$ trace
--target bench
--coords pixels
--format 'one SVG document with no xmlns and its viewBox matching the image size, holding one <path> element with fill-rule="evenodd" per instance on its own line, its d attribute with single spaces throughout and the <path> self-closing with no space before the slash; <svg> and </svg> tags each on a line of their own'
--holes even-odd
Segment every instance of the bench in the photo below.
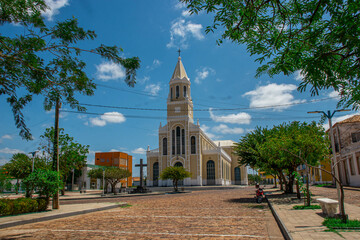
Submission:
<svg viewBox="0 0 360 240">
<path fill-rule="evenodd" d="M 338 203 L 338 201 L 336 200 L 331 199 L 327 198 L 320 198 L 316 199 L 319 203 L 322 209 L 323 214 L 324 214 L 328 217 L 334 217 L 337 211 Z"/>
</svg>

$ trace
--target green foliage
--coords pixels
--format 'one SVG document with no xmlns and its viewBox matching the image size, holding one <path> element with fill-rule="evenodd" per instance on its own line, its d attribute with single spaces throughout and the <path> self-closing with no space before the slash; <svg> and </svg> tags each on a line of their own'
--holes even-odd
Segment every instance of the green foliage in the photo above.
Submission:
<svg viewBox="0 0 360 240">
<path fill-rule="evenodd" d="M 307 188 L 303 181 L 303 177 L 299 175 L 300 174 L 296 171 L 294 171 L 293 174 L 296 180 L 299 185 L 300 191 L 303 192 L 304 196 L 305 196 L 304 201 L 304 207 L 311 207 L 306 204 L 306 200 L 307 198 L 311 198 L 312 194 L 313 195 L 310 190 L 310 189 Z"/>
<path fill-rule="evenodd" d="M 261 176 L 254 174 L 248 174 L 248 178 L 249 184 L 253 184 L 260 183 L 261 181 Z"/>
<path fill-rule="evenodd" d="M 191 173 L 187 171 L 186 170 L 185 168 L 176 166 L 172 167 L 171 166 L 166 168 L 161 172 L 160 177 L 160 179 L 164 180 L 171 179 L 173 182 L 174 189 L 177 193 L 178 189 L 178 181 L 180 181 L 186 178 L 191 177 Z"/>
<path fill-rule="evenodd" d="M 319 205 L 312 205 L 308 206 L 302 205 L 295 205 L 294 207 L 293 205 L 293 209 L 298 210 L 313 209 L 321 209 L 321 206 Z"/>
<path fill-rule="evenodd" d="M 3 191 L 8 189 L 10 183 L 11 186 L 11 184 L 7 171 L 2 167 L 0 167 L 0 193 L 4 192 Z"/>
<path fill-rule="evenodd" d="M 30 131 L 26 125 L 22 110 L 32 99 L 33 95 L 41 95 L 45 96 L 44 104 L 45 110 L 50 110 L 55 104 L 58 99 L 62 102 L 79 111 L 86 111 L 85 107 L 81 106 L 76 98 L 77 94 L 92 96 L 97 85 L 85 73 L 86 66 L 84 53 L 97 55 L 107 60 L 124 67 L 126 71 L 125 82 L 132 88 L 136 82 L 136 71 L 140 66 L 140 61 L 137 57 L 127 58 L 122 57 L 123 49 L 117 46 L 109 46 L 103 45 L 90 49 L 83 49 L 79 47 L 83 41 L 95 39 L 97 36 L 94 31 L 86 30 L 79 26 L 76 18 L 69 19 L 62 22 L 57 22 L 51 26 L 46 26 L 41 13 L 47 6 L 43 0 L 0 0 L 0 24 L 18 24 L 24 27 L 23 35 L 7 36 L 2 33 L 0 35 L 0 95 L 5 95 L 12 109 L 16 126 L 20 129 L 20 136 L 27 140 L 32 139 Z M 20 88 L 23 94 L 18 97 Z"/>
<path fill-rule="evenodd" d="M 73 169 L 79 170 L 86 165 L 86 159 L 89 152 L 89 145 L 83 145 L 74 141 L 74 138 L 65 133 L 63 128 L 59 128 L 59 145 L 58 143 L 59 150 L 59 166 L 61 178 L 65 184 L 68 177 Z M 40 136 L 41 142 L 41 149 L 46 152 L 51 160 L 53 156 L 53 144 L 55 132 L 54 127 L 46 129 L 44 134 Z"/>
<path fill-rule="evenodd" d="M 235 144 L 234 153 L 239 156 L 239 164 L 249 164 L 253 168 L 265 172 L 276 173 L 285 185 L 285 192 L 289 193 L 293 193 L 293 185 L 294 177 L 293 173 L 300 164 L 304 162 L 297 156 L 301 155 L 302 159 L 305 159 L 308 164 L 315 165 L 322 159 L 329 154 L 329 147 L 328 139 L 324 137 L 324 130 L 314 122 L 310 123 L 302 123 L 294 121 L 290 123 L 285 123 L 275 126 L 271 129 L 263 128 L 257 128 L 240 139 L 239 143 Z"/>
<path fill-rule="evenodd" d="M 36 200 L 38 204 L 38 209 L 39 213 L 41 211 L 46 211 L 49 203 L 49 199 L 43 198 L 36 198 Z"/>
<path fill-rule="evenodd" d="M 131 172 L 126 169 L 114 167 L 98 167 L 100 168 L 95 168 L 90 170 L 88 173 L 89 178 L 103 179 L 103 175 L 104 173 L 104 178 L 106 182 L 106 187 L 108 183 L 109 184 L 110 184 L 112 188 L 112 192 L 115 193 L 115 188 L 118 183 L 123 179 L 127 178 L 131 176 Z"/>
<path fill-rule="evenodd" d="M 48 202 L 44 199 L 38 199 L 22 198 L 18 198 L 16 199 L 0 199 L 0 216 L 4 216 L 15 215 L 19 214 L 35 212 L 42 211 L 46 210 Z"/>
<path fill-rule="evenodd" d="M 27 177 L 32 171 L 32 160 L 30 157 L 23 153 L 17 153 L 12 156 L 12 157 L 10 161 L 4 165 L 4 167 L 9 174 L 11 176 L 17 179 L 23 179 Z M 42 158 L 37 158 L 37 156 L 34 160 L 34 169 L 47 169 L 48 167 L 46 159 Z"/>
<path fill-rule="evenodd" d="M 57 172 L 48 170 L 37 170 L 32 173 L 26 178 L 22 181 L 23 187 L 28 190 L 36 190 L 36 193 L 41 197 L 45 197 L 43 198 L 48 199 L 57 193 L 62 185 L 62 181 L 60 180 L 59 179 Z"/>
<path fill-rule="evenodd" d="M 358 220 L 347 220 L 345 224 L 341 219 L 337 218 L 326 218 L 322 224 L 330 229 L 334 229 L 339 230 L 337 229 L 350 230 L 360 230 L 360 221 Z"/>
<path fill-rule="evenodd" d="M 336 0 L 320 1 L 316 0 L 304 1 L 286 0 L 272 1 L 262 0 L 256 1 L 234 0 L 180 0 L 186 3 L 191 14 L 199 14 L 202 10 L 213 16 L 213 23 L 205 29 L 207 33 L 218 31 L 222 33 L 221 38 L 217 41 L 220 45 L 226 38 L 238 44 L 245 44 L 250 55 L 258 55 L 257 61 L 262 64 L 257 71 L 257 76 L 266 73 L 272 76 L 281 73 L 288 75 L 301 70 L 302 80 L 298 90 L 303 91 L 309 86 L 312 95 L 319 95 L 319 90 L 332 88 L 340 93 L 341 99 L 338 105 L 351 106 L 355 109 L 359 108 L 360 93 L 359 89 L 360 67 L 360 52 L 358 47 L 360 43 L 360 19 L 359 15 L 360 5 L 358 1 L 348 1 Z"/>
<path fill-rule="evenodd" d="M 323 187 L 332 186 L 332 184 L 328 183 L 330 184 L 321 184 L 313 185 L 316 187 Z"/>
</svg>

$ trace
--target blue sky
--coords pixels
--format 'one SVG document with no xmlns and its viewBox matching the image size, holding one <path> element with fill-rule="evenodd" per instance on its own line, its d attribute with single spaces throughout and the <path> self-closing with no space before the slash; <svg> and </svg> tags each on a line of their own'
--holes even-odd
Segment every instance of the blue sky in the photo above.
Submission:
<svg viewBox="0 0 360 240">
<path fill-rule="evenodd" d="M 231 140 L 238 141 L 240 137 L 258 126 L 271 126 L 295 120 L 302 121 L 320 120 L 320 115 L 306 114 L 309 110 L 336 110 L 337 94 L 330 90 L 321 92 L 319 96 L 311 97 L 309 92 L 300 93 L 296 90 L 301 78 L 300 72 L 290 76 L 278 75 L 272 78 L 265 75 L 258 78 L 254 78 L 258 64 L 254 62 L 257 56 L 250 56 L 245 46 L 226 41 L 219 47 L 215 42 L 220 36 L 220 32 L 205 34 L 205 28 L 213 22 L 211 16 L 204 13 L 196 16 L 190 16 L 183 5 L 174 0 L 143 0 L 131 1 L 109 0 L 104 1 L 92 0 L 47 0 L 51 10 L 43 13 L 49 26 L 59 21 L 74 17 L 78 19 L 80 26 L 95 31 L 98 36 L 95 40 L 82 43 L 80 47 L 91 48 L 103 44 L 120 46 L 124 49 L 123 56 L 127 57 L 138 56 L 141 60 L 141 67 L 137 73 L 137 85 L 133 88 L 128 88 L 124 82 L 124 71 L 121 67 L 91 55 L 83 55 L 87 65 L 86 71 L 98 86 L 93 97 L 78 96 L 80 103 L 122 107 L 140 108 L 144 110 L 132 110 L 120 108 L 111 108 L 87 107 L 89 113 L 96 113 L 101 115 L 61 112 L 60 126 L 79 143 L 90 145 L 89 163 L 94 163 L 94 152 L 99 151 L 124 151 L 134 156 L 133 164 L 138 163 L 140 158 L 146 159 L 145 151 L 148 145 L 153 149 L 158 147 L 157 131 L 160 123 L 166 125 L 166 101 L 168 93 L 168 84 L 176 64 L 178 55 L 177 51 L 180 46 L 182 60 L 191 83 L 191 91 L 194 107 L 194 120 L 199 119 L 201 128 L 214 140 Z M 24 110 L 25 119 L 34 136 L 34 140 L 28 142 L 20 138 L 14 123 L 12 112 L 4 96 L 0 96 L 1 115 L 0 122 L 0 164 L 6 163 L 15 152 L 27 153 L 36 150 L 40 143 L 40 136 L 46 128 L 54 125 L 54 111 L 46 112 L 43 108 L 43 97 L 37 96 Z M 23 27 L 12 25 L 1 26 L 3 34 L 21 34 Z M 341 120 L 356 112 L 338 113 L 333 120 Z M 134 169 L 133 176 L 139 176 L 139 169 Z M 63 105 L 62 110 L 72 110 L 69 106 Z M 156 111 L 146 109 L 161 109 Z"/>
</svg>

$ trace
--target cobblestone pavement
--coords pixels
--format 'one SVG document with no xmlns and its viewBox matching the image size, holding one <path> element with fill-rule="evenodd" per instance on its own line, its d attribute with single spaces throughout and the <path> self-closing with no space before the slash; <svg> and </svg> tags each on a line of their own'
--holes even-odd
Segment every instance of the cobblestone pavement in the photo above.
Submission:
<svg viewBox="0 0 360 240">
<path fill-rule="evenodd" d="M 245 188 L 247 189 L 198 191 L 184 194 L 172 194 L 148 197 L 130 198 L 125 199 L 132 207 L 120 208 L 78 216 L 4 229 L 0 231 L 0 239 L 76 239 L 284 239 L 266 203 L 259 204 L 253 203 L 254 188 Z"/>
<path fill-rule="evenodd" d="M 356 206 L 360 207 L 360 188 L 348 187 L 344 187 L 344 189 L 345 203 L 352 204 Z M 310 190 L 314 195 L 315 196 L 321 196 L 337 200 L 337 191 L 335 187 L 318 187 L 313 186 L 309 188 L 311 189 Z"/>
</svg>

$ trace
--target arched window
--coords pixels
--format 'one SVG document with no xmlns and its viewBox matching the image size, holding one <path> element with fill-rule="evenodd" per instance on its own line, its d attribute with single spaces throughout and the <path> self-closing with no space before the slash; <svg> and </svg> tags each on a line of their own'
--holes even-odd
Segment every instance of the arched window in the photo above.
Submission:
<svg viewBox="0 0 360 240">
<path fill-rule="evenodd" d="M 182 154 L 185 154 L 185 131 L 186 130 L 182 129 Z"/>
<path fill-rule="evenodd" d="M 192 136 L 191 139 L 191 154 L 196 154 L 196 145 L 195 136 Z"/>
<path fill-rule="evenodd" d="M 183 95 L 186 99 L 187 93 L 187 88 L 185 85 L 183 88 Z"/>
<path fill-rule="evenodd" d="M 163 138 L 163 155 L 167 155 L 167 138 Z"/>
<path fill-rule="evenodd" d="M 173 98 L 173 89 L 172 87 L 170 91 L 171 99 L 172 101 Z"/>
<path fill-rule="evenodd" d="M 180 94 L 179 93 L 179 86 L 176 86 L 176 98 L 178 98 Z"/>
<path fill-rule="evenodd" d="M 159 163 L 157 162 L 156 161 L 153 165 L 153 184 L 154 186 L 158 186 L 159 170 Z"/>
<path fill-rule="evenodd" d="M 206 169 L 207 171 L 207 185 L 215 185 L 215 164 L 213 160 L 209 160 L 207 163 Z"/>
<path fill-rule="evenodd" d="M 175 130 L 172 130 L 172 155 L 175 155 Z"/>
<path fill-rule="evenodd" d="M 176 154 L 180 154 L 180 127 L 178 127 L 180 126 L 176 127 Z"/>
</svg>

